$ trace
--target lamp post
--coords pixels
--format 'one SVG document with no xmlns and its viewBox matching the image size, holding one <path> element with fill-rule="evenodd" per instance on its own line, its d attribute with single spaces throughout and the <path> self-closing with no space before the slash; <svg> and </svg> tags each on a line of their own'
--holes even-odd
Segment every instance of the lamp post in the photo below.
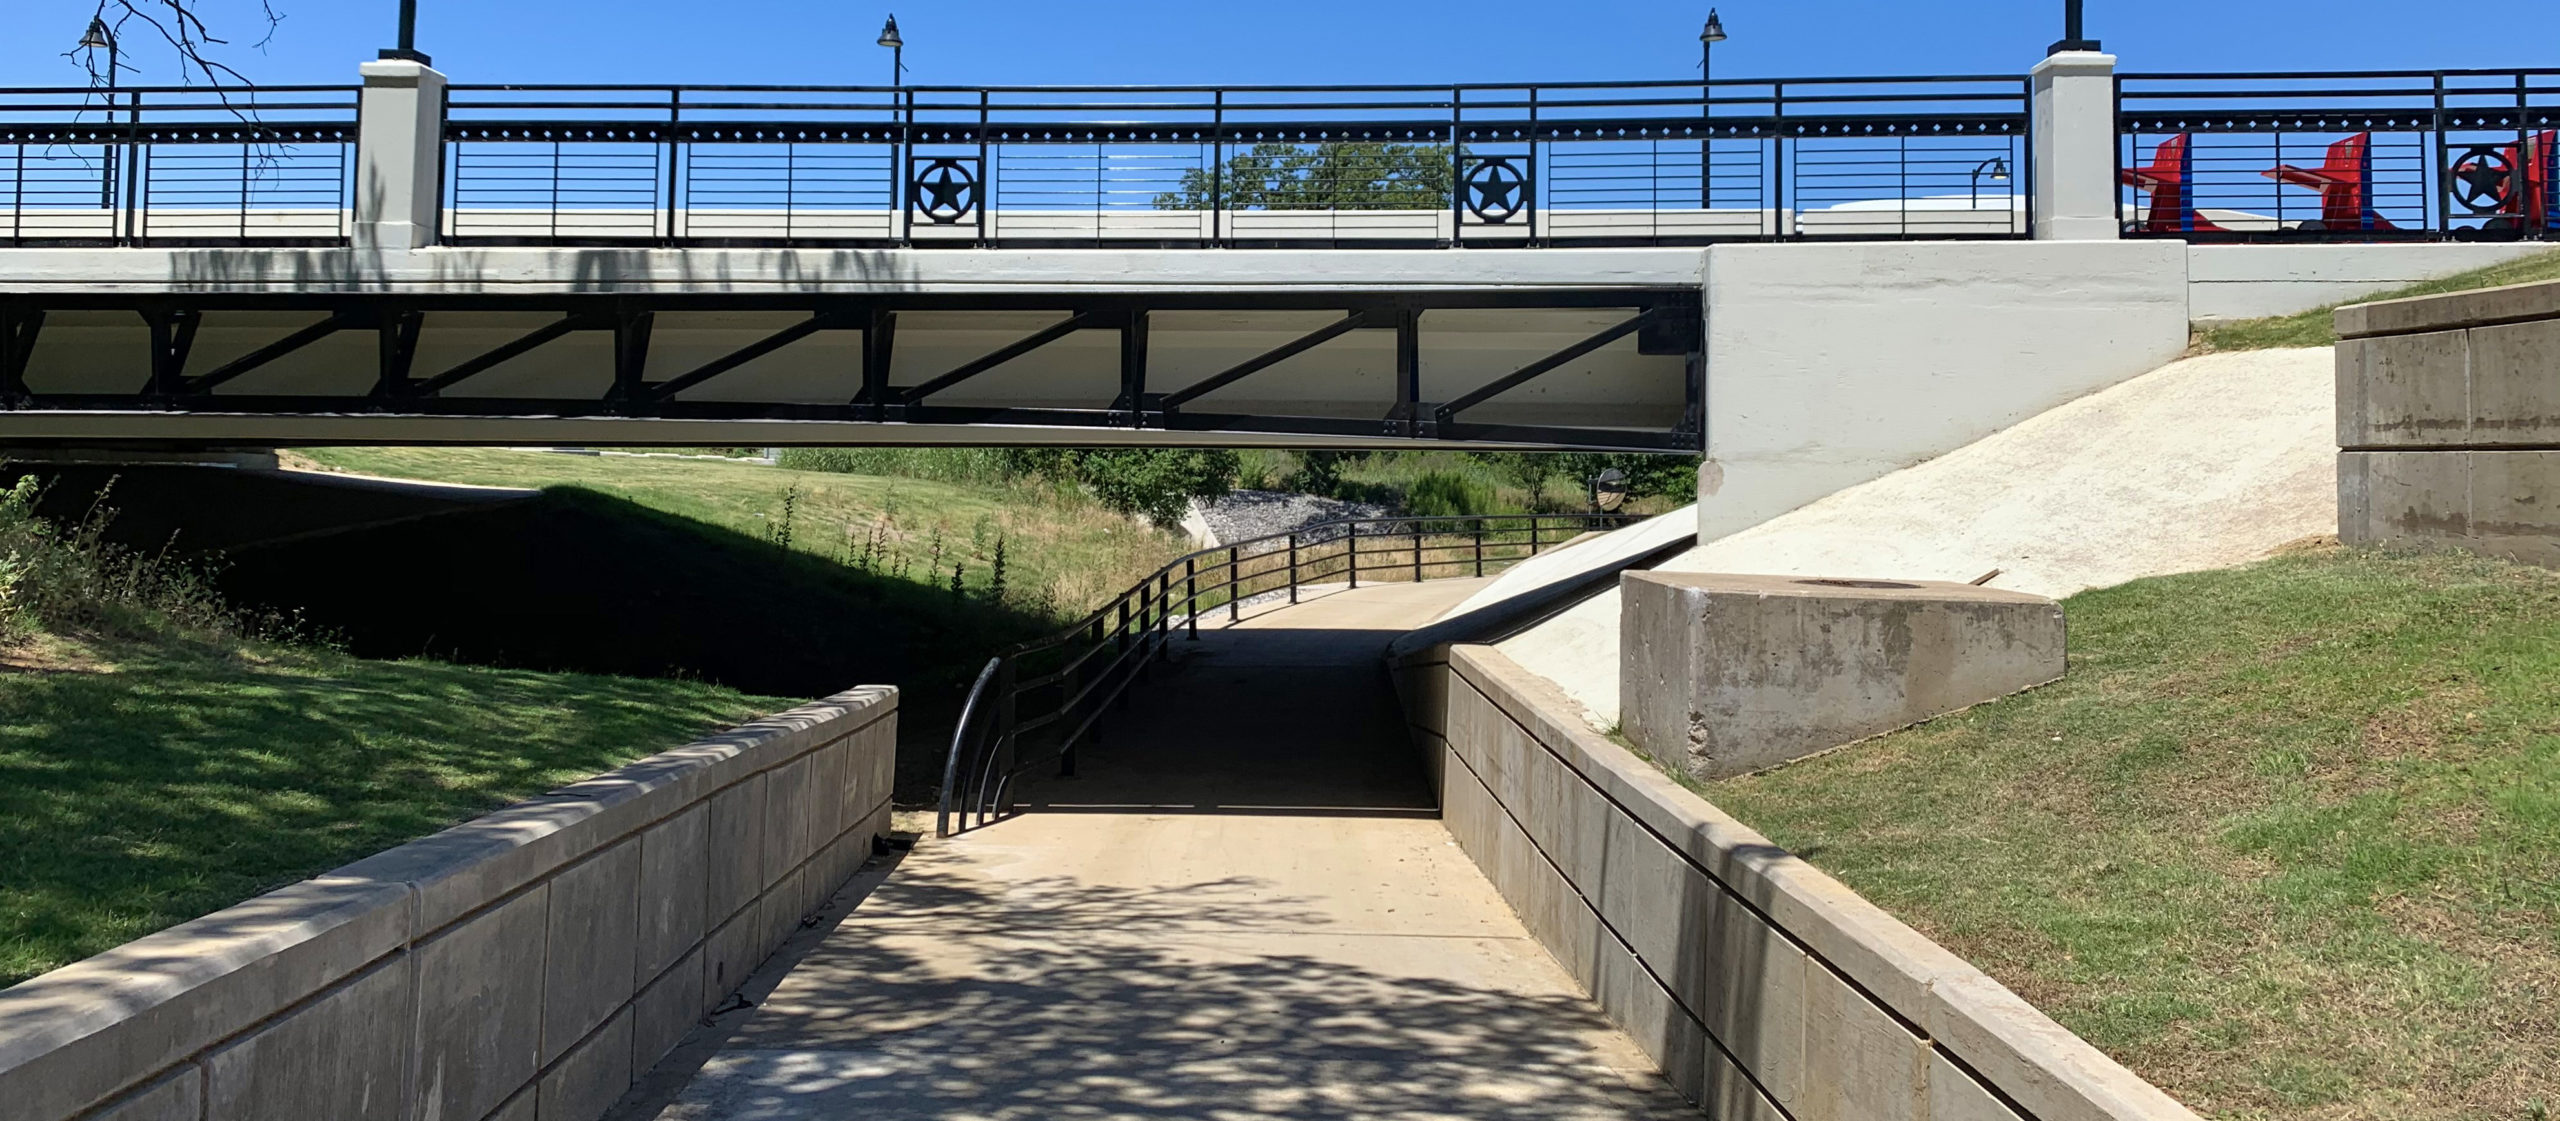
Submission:
<svg viewBox="0 0 2560 1121">
<path fill-rule="evenodd" d="M 1702 123 L 1707 122 L 1712 110 L 1712 47 L 1728 37 L 1716 9 L 1712 8 L 1700 35 L 1702 47 Z M 1709 134 L 1701 139 L 1701 210 L 1712 210 L 1712 146 L 1711 123 L 1705 124 Z"/>
<path fill-rule="evenodd" d="M 2065 25 L 2064 38 L 2049 46 L 2049 54 L 2056 54 L 2068 51 L 2094 52 L 2102 50 L 2099 40 L 2086 38 L 2084 33 L 2083 0 L 2065 0 Z"/>
<path fill-rule="evenodd" d="M 2010 171 L 2004 156 L 1995 156 L 1978 164 L 1971 172 L 1971 200 L 1969 204 L 1969 211 L 1979 209 L 1979 185 L 1986 173 L 1995 182 L 2007 182 L 2010 178 Z"/>
<path fill-rule="evenodd" d="M 416 33 L 417 7 L 416 0 L 401 0 L 399 9 L 398 44 L 395 48 L 379 51 L 380 59 L 413 61 L 423 66 L 431 64 L 430 57 L 416 49 Z"/>
<path fill-rule="evenodd" d="M 903 41 L 893 14 L 891 14 L 876 41 L 877 45 L 891 49 L 893 53 L 893 85 L 903 85 L 903 76 L 905 71 L 902 60 Z"/>
<path fill-rule="evenodd" d="M 109 120 L 112 120 L 120 68 L 120 53 L 117 36 L 103 19 L 93 17 L 78 46 L 92 51 L 103 50 L 107 53 L 105 92 L 108 103 Z M 103 210 L 113 212 L 117 161 L 117 146 L 111 142 L 105 146 L 102 163 L 101 201 Z"/>
</svg>

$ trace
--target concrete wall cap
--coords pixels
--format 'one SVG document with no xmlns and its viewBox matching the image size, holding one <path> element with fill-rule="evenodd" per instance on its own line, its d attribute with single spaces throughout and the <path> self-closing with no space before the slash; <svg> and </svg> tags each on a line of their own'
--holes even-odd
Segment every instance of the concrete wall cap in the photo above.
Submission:
<svg viewBox="0 0 2560 1121">
<path fill-rule="evenodd" d="M 2053 599 L 2024 592 L 1952 582 L 1865 577 L 1815 577 L 1651 571 L 1626 572 L 1622 579 L 1711 592 L 1779 597 L 1993 602 L 2059 605 Z"/>
<path fill-rule="evenodd" d="M 34 1117 L 66 1116 L 151 1077 L 213 1044 L 279 1012 L 404 946 L 411 935 L 406 886 L 362 878 L 328 875 L 294 884 L 144 937 L 0 991 L 0 1099 Z"/>
<path fill-rule="evenodd" d="M 2041 60 L 2030 70 L 2030 76 L 2064 75 L 2073 76 L 2113 74 L 2118 64 L 2118 56 L 2110 53 L 2089 51 L 2066 51 L 2052 54 Z"/>
<path fill-rule="evenodd" d="M 2343 339 L 2437 331 L 2537 319 L 2560 318 L 2560 281 L 2542 281 L 2463 292 L 2350 305 L 2337 310 L 2333 316 L 2337 334 Z"/>
<path fill-rule="evenodd" d="M 414 60 L 385 59 L 363 62 L 357 68 L 365 86 L 379 88 L 400 88 L 415 87 L 432 83 L 442 85 L 447 79 L 443 73 Z"/>
</svg>

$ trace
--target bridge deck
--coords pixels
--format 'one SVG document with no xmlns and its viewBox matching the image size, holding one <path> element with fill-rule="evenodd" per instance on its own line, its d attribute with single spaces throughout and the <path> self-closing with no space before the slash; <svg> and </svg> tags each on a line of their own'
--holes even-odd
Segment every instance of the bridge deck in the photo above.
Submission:
<svg viewBox="0 0 2560 1121">
<path fill-rule="evenodd" d="M 1340 592 L 1203 637 L 1084 761 L 1082 777 L 1035 788 L 1026 815 L 957 839 L 924 844 L 770 995 L 662 1117 L 666 1121 L 1002 1118 L 1670 1118 L 1695 1116 L 1534 942 L 1441 826 L 1375 660 L 1386 640 L 1468 595 L 1476 580 Z"/>
</svg>

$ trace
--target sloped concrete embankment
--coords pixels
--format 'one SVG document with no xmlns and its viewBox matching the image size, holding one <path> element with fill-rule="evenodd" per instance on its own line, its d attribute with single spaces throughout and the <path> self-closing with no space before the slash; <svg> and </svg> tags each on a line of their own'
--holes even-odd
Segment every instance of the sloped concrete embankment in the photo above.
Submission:
<svg viewBox="0 0 2560 1121">
<path fill-rule="evenodd" d="M 1965 581 L 1999 570 L 1991 586 L 2057 598 L 2146 576 L 2221 567 L 2253 560 L 2288 542 L 2337 531 L 2335 393 L 2329 348 L 2303 348 L 2189 358 L 2061 406 L 1950 453 L 1836 493 L 1659 563 L 1663 571 Z M 1618 719 L 1619 595 L 1612 587 L 1499 644 L 1506 655 L 1561 687 L 1601 729 Z M 1515 594 L 1517 585 L 1499 580 L 1460 610 L 1473 610 Z M 1576 549 L 1554 554 L 1552 564 L 1572 565 Z"/>
<path fill-rule="evenodd" d="M 783 942 L 801 919 L 859 869 L 888 824 L 898 702 L 896 690 L 866 687 L 792 710 L 556 791 L 0 991 L 0 1113 L 13 1121 L 484 1121 L 592 1121 Z"/>
<path fill-rule="evenodd" d="M 2194 1121 L 2195 1116 L 1976 969 L 1679 786 L 1633 753 L 1581 726 L 1564 694 L 1490 647 L 1457 644 L 1408 654 L 1392 664 L 1415 740 L 1438 758 L 1446 825 L 1535 936 L 1707 1116 L 1738 1121 L 2099 1121 Z"/>
</svg>

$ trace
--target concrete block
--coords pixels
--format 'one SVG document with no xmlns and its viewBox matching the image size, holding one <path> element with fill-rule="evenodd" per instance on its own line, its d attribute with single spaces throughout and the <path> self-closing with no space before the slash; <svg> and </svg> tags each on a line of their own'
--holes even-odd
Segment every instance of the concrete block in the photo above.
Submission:
<svg viewBox="0 0 2560 1121">
<path fill-rule="evenodd" d="M 540 886 L 452 928 L 414 951 L 419 980 L 418 1037 L 412 1087 L 412 1121 L 443 1121 L 484 1116 L 532 1079 L 540 1064 L 549 888 Z"/>
<path fill-rule="evenodd" d="M 712 932 L 704 941 L 700 1010 L 707 1012 L 744 983 L 764 958 L 755 945 L 761 927 L 757 908 L 751 903 L 745 910 Z"/>
<path fill-rule="evenodd" d="M 634 1079 L 632 1063 L 632 1020 L 628 1011 L 616 1015 L 591 1036 L 581 1041 L 544 1075 L 539 1085 L 537 1113 L 541 1121 L 597 1121 L 629 1087 Z"/>
<path fill-rule="evenodd" d="M 773 955 L 796 928 L 803 911 L 801 904 L 801 880 L 804 871 L 795 869 L 772 886 L 760 901 L 758 909 L 759 925 L 756 937 L 757 962 Z"/>
<path fill-rule="evenodd" d="M 1807 1072 L 1805 1060 L 1805 1014 L 1809 972 L 1822 968 L 1745 907 L 1723 907 L 1710 937 L 1714 999 L 1700 1010 L 1710 1035 L 1786 1110 L 1796 1111 Z"/>
<path fill-rule="evenodd" d="M 636 840 L 623 842 L 561 872 L 549 882 L 549 917 L 541 1055 L 547 1066 L 624 1004 L 635 990 L 634 968 L 641 847 Z"/>
<path fill-rule="evenodd" d="M 2457 451 L 2348 451 L 2340 453 L 2340 539 L 2350 545 L 2370 545 L 2396 541 L 2455 543 L 2472 536 L 2471 485 L 2472 453 Z"/>
<path fill-rule="evenodd" d="M 75 1115 L 303 1000 L 403 946 L 410 936 L 409 891 L 400 884 L 333 875 L 299 883 L 151 935 L 0 991 L 0 1100 L 34 1118 Z"/>
<path fill-rule="evenodd" d="M 488 1117 L 484 1121 L 537 1121 L 539 1090 L 537 1085 L 529 1085 Z"/>
<path fill-rule="evenodd" d="M 715 927 L 753 903 L 767 881 L 763 871 L 762 821 L 765 809 L 766 776 L 757 775 L 712 796 L 708 801 L 707 845 L 709 876 L 706 887 L 707 921 Z"/>
<path fill-rule="evenodd" d="M 2340 381 L 2339 444 L 2350 449 L 2460 444 L 2468 438 L 2471 413 L 2468 376 L 2469 338 L 2466 332 L 2450 331 L 2345 341 L 2339 345 L 2336 358 Z"/>
<path fill-rule="evenodd" d="M 2476 445 L 2560 445 L 2560 318 L 2469 329 L 2469 367 L 2470 442 Z"/>
<path fill-rule="evenodd" d="M 2065 631 L 2060 605 L 2041 596 L 1949 583 L 1634 572 L 1622 578 L 1622 703 L 1626 734 L 1638 747 L 1705 780 L 1758 770 L 2058 679 L 2064 671 Z"/>
<path fill-rule="evenodd" d="M 141 1088 L 126 1094 L 94 1113 L 83 1117 L 81 1121 L 199 1121 L 203 1116 L 203 1070 L 195 1064 L 189 1063 Z"/>
<path fill-rule="evenodd" d="M 403 1121 L 407 1114 L 406 1077 L 415 1012 L 415 977 L 412 961 L 404 954 L 358 976 L 294 1012 L 204 1057 L 207 1121 L 271 1121 L 278 1118 L 328 1118 L 332 1121 Z"/>
<path fill-rule="evenodd" d="M 1705 956 L 1708 930 L 1703 921 L 1713 913 L 1713 905 L 1705 901 L 1722 891 L 1628 815 L 1613 813 L 1608 823 L 1606 871 L 1599 886 L 1598 904 L 1610 927 L 1659 973 L 1670 973 L 1684 961 Z"/>
<path fill-rule="evenodd" d="M 1934 987 L 1926 1018 L 1918 1024 L 1939 1047 L 1961 1058 L 1989 1084 L 2000 1087 L 2024 1115 L 2044 1121 L 2195 1121 L 2195 1114 L 2115 1062 L 1987 976 L 1976 973 L 1968 977 L 1943 979 Z"/>
<path fill-rule="evenodd" d="M 1926 1121 L 1930 1052 L 1925 1042 L 1828 969 L 1817 965 L 1806 971 L 1804 1074 L 1791 1110 L 1797 1121 Z"/>
<path fill-rule="evenodd" d="M 807 853 L 801 848 L 809 833 L 808 818 L 813 765 L 806 755 L 774 767 L 765 773 L 766 803 L 762 824 L 764 889 L 769 893 L 778 883 L 795 872 Z"/>
<path fill-rule="evenodd" d="M 631 1007 L 633 1049 L 631 1067 L 635 1079 L 676 1047 L 702 1014 L 703 952 L 697 949 L 681 958 L 674 966 L 643 988 Z"/>
<path fill-rule="evenodd" d="M 1930 1058 L 1928 1102 L 1928 1121 L 2022 1121 L 2019 1115 L 1973 1078 L 1933 1049 Z"/>
<path fill-rule="evenodd" d="M 706 884 L 711 864 L 709 853 L 709 808 L 697 805 L 641 834 L 636 961 L 636 980 L 650 979 L 699 943 L 706 929 Z"/>
<path fill-rule="evenodd" d="M 1788 1121 L 1785 1113 L 1743 1073 L 1730 1056 L 1711 1042 L 1705 1051 L 1702 1087 L 1697 1104 L 1705 1115 L 1718 1121 Z"/>
<path fill-rule="evenodd" d="M 1614 938 L 1605 938 L 1598 947 L 1598 984 L 1591 991 L 1609 1019 L 1628 1035 L 1685 1098 L 1695 1102 L 1704 1091 L 1705 1054 L 1710 1045 L 1702 1028 L 1654 979 L 1627 945 Z"/>
<path fill-rule="evenodd" d="M 2535 319 L 2560 319 L 2560 282 L 2539 282 L 2444 295 L 2377 302 L 2343 307 L 2335 313 L 2334 324 L 2342 339 L 2448 330 L 2486 324 Z"/>
<path fill-rule="evenodd" d="M 2462 453 L 2469 461 L 2469 533 L 2463 546 L 2484 554 L 2538 565 L 2560 567 L 2560 450 L 2479 450 Z"/>
</svg>

